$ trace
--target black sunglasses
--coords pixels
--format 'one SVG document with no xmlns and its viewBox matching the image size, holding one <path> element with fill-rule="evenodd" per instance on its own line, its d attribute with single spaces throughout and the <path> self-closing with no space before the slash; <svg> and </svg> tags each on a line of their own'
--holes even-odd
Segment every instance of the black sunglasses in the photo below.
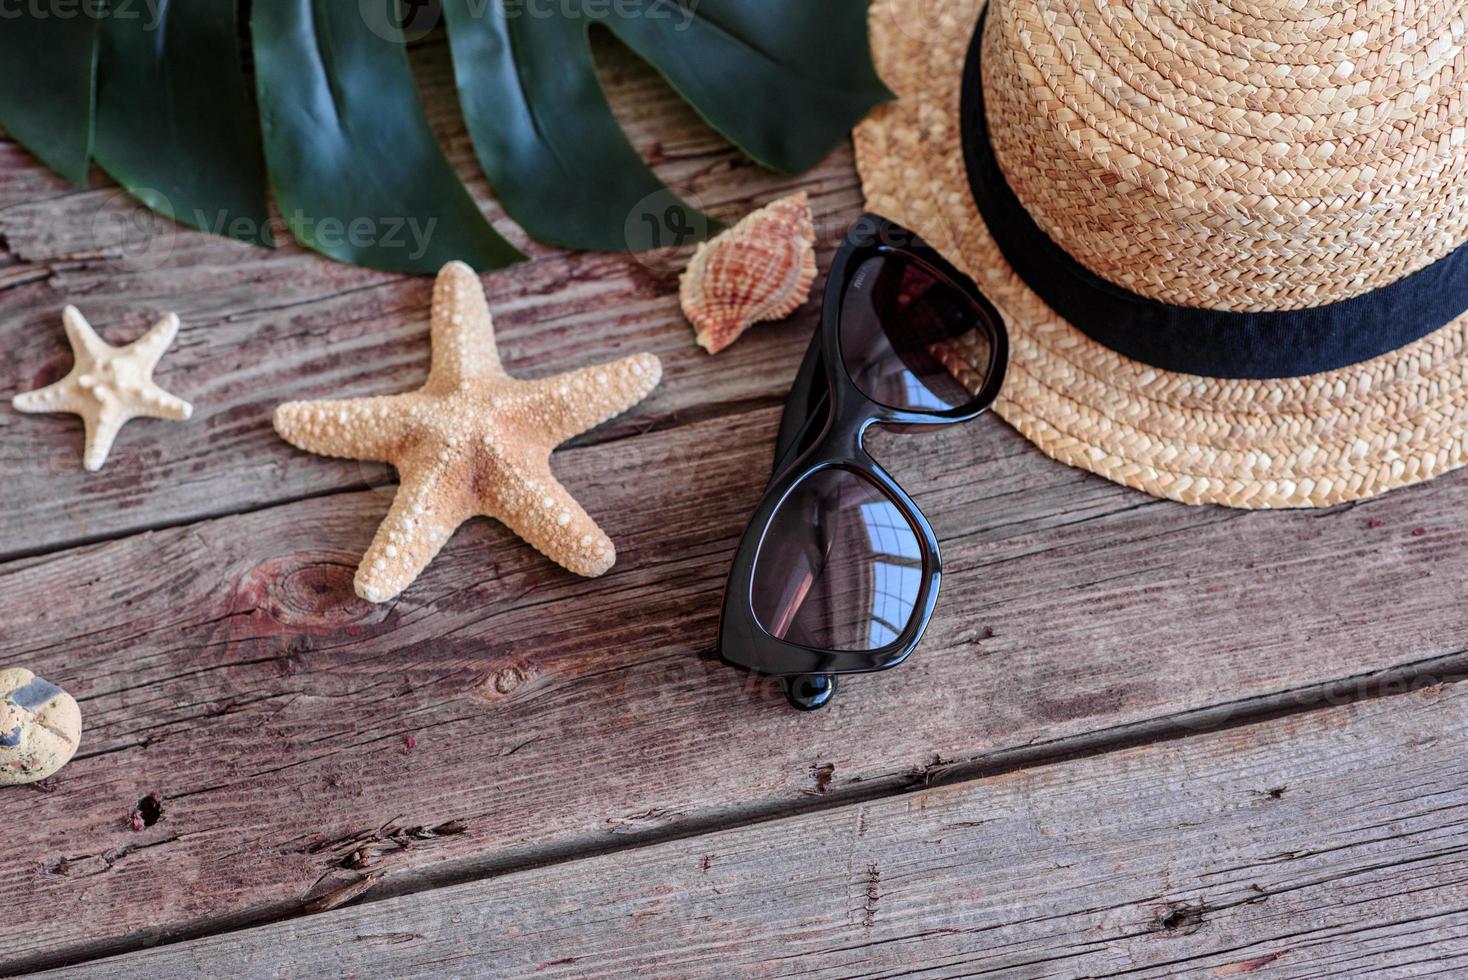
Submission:
<svg viewBox="0 0 1468 980">
<path fill-rule="evenodd" d="M 825 706 L 835 694 L 837 674 L 881 671 L 900 664 L 916 647 L 932 615 L 941 578 L 937 538 L 916 504 L 863 448 L 864 432 L 874 423 L 904 426 L 947 425 L 971 420 L 991 406 L 1001 387 L 1008 358 L 1008 337 L 999 314 L 972 282 L 911 232 L 870 213 L 857 221 L 835 258 L 825 292 L 822 319 L 787 400 L 779 431 L 773 477 L 742 539 L 726 584 L 719 636 L 721 658 L 730 665 L 781 678 L 790 704 L 807 711 Z"/>
</svg>

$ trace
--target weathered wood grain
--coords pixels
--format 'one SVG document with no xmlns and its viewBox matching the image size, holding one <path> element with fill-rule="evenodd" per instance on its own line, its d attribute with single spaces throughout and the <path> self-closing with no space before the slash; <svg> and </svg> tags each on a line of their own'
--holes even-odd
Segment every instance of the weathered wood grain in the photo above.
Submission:
<svg viewBox="0 0 1468 980">
<path fill-rule="evenodd" d="M 59 316 L 64 303 L 76 302 L 109 341 L 129 341 L 166 310 L 180 314 L 184 331 L 160 367 L 159 380 L 196 404 L 196 417 L 186 425 L 143 421 L 127 426 L 103 472 L 89 475 L 80 467 L 81 422 L 70 416 L 25 416 L 0 407 L 0 466 L 11 503 L 0 515 L 0 557 L 31 553 L 381 481 L 383 470 L 302 457 L 280 441 L 270 427 L 271 411 L 285 399 L 396 392 L 420 385 L 427 369 L 430 279 L 392 276 L 333 263 L 291 244 L 270 253 L 185 229 L 145 212 L 99 174 L 96 190 L 73 189 L 5 142 L 0 151 L 0 287 L 0 336 L 9 355 L 0 366 L 0 394 L 6 398 L 57 379 L 71 366 Z M 647 349 L 663 358 L 666 379 L 651 401 L 590 437 L 601 439 L 728 411 L 756 400 L 776 400 L 813 327 L 815 303 L 789 322 L 758 331 L 716 360 L 697 347 L 678 307 L 677 273 L 691 249 L 645 255 L 573 254 L 536 245 L 507 223 L 475 163 L 453 101 L 446 51 L 436 44 L 421 58 L 426 98 L 444 145 L 488 215 L 535 260 L 486 277 L 501 347 L 512 370 L 533 378 Z M 860 202 L 849 146 L 800 179 L 763 172 L 714 134 L 644 66 L 625 53 L 609 59 L 609 87 L 632 137 L 667 180 L 728 219 L 795 187 L 810 191 L 822 225 L 822 266 Z"/>
<path fill-rule="evenodd" d="M 98 962 L 67 974 L 74 977 L 313 976 L 785 977 L 920 976 L 1077 977 L 1459 975 L 1468 969 L 1468 690 L 1457 684 L 1046 766 L 377 902 Z"/>
<path fill-rule="evenodd" d="M 1323 685 L 1351 695 L 1375 689 L 1374 670 L 1443 670 L 1465 660 L 1468 474 L 1329 513 L 1247 514 L 1160 503 L 1051 463 L 994 419 L 929 437 L 882 436 L 873 447 L 925 507 L 944 543 L 946 579 L 937 617 L 922 650 L 900 672 L 851 682 L 828 713 L 797 717 L 769 687 L 717 666 L 711 652 L 724 569 L 762 485 L 780 400 L 813 325 L 814 306 L 711 359 L 694 346 L 675 304 L 677 254 L 637 258 L 563 254 L 528 243 L 498 212 L 450 104 L 442 50 L 418 51 L 430 112 L 451 156 L 494 221 L 535 255 L 533 263 L 487 278 L 510 368 L 531 377 L 646 348 L 664 357 L 667 380 L 651 400 L 559 456 L 557 470 L 618 542 L 622 561 L 608 578 L 588 583 L 559 572 L 488 521 L 465 527 L 409 595 L 382 609 L 352 598 L 351 569 L 389 504 L 385 470 L 294 453 L 269 431 L 269 410 L 281 399 L 408 389 L 424 376 L 429 283 L 347 268 L 288 247 L 268 254 L 150 221 L 111 188 L 72 190 L 0 140 L 0 332 L 11 355 L 0 369 L 0 394 L 45 383 L 67 367 L 56 310 L 74 300 L 111 339 L 124 339 L 162 309 L 178 309 L 186 326 L 160 377 L 201 409 L 190 426 L 135 423 L 100 477 L 81 474 L 76 421 L 0 414 L 0 465 L 8 500 L 1 523 L 0 662 L 22 661 L 80 696 L 88 729 L 79 760 L 41 787 L 0 794 L 0 894 L 23 896 L 0 926 L 0 974 L 253 923 L 341 901 L 369 874 L 375 896 L 895 791 L 996 759 L 1092 744 L 1119 727 L 1169 735 Z M 762 173 L 729 149 L 633 59 L 609 58 L 613 100 L 637 143 L 668 180 L 726 218 L 799 185 L 811 191 L 822 220 L 822 261 L 860 205 L 847 150 L 799 180 Z M 1411 927 L 1386 924 L 1377 935 L 1395 944 Z"/>
<path fill-rule="evenodd" d="M 774 692 L 710 661 L 720 588 L 738 533 L 761 488 L 777 413 L 768 408 L 563 453 L 559 470 L 621 547 L 621 563 L 606 579 L 586 583 L 553 569 L 489 521 L 466 526 L 410 593 L 384 609 L 351 598 L 351 566 L 387 507 L 388 490 L 333 495 L 0 566 L 6 608 L 0 659 L 23 661 L 80 697 L 89 732 L 80 757 L 42 793 L 0 796 L 0 824 L 28 828 L 0 857 L 0 890 L 32 896 L 0 927 L 1 971 L 277 916 L 303 907 L 373 828 L 465 822 L 466 833 L 388 850 L 368 868 L 388 873 L 382 887 L 405 887 L 732 820 L 780 814 L 824 796 L 898 789 L 996 753 L 1217 705 L 1219 714 L 1259 697 L 1463 651 L 1468 614 L 1459 597 L 1468 566 L 1468 532 L 1460 523 L 1468 482 L 1454 476 L 1351 509 L 1320 513 L 1242 513 L 1157 502 L 1044 460 L 994 418 L 932 436 L 886 436 L 874 446 L 929 513 L 945 546 L 947 574 L 937 617 L 923 649 L 898 672 L 850 682 L 832 709 L 810 717 L 789 711 Z M 139 831 L 129 824 L 136 802 L 157 792 L 164 817 Z"/>
</svg>

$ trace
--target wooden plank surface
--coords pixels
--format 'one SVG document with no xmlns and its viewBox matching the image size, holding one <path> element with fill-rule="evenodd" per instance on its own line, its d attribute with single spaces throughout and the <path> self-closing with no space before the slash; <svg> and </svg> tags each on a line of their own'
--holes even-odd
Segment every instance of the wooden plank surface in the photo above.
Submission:
<svg viewBox="0 0 1468 980">
<path fill-rule="evenodd" d="M 786 977 L 919 976 L 1081 977 L 1459 975 L 1468 970 L 1468 690 L 1458 684 L 1057 764 L 427 892 L 94 963 L 72 977 L 307 976 Z"/>
<path fill-rule="evenodd" d="M 891 438 L 893 466 L 934 518 L 949 558 L 944 600 L 924 649 L 900 672 L 849 683 L 834 708 L 810 718 L 790 712 L 772 691 L 709 661 L 720 587 L 740 526 L 758 494 L 776 413 L 767 410 L 567 452 L 560 466 L 568 484 L 601 505 L 622 564 L 598 583 L 555 572 L 488 521 L 462 530 L 412 593 L 387 608 L 351 598 L 351 566 L 387 505 L 385 491 L 331 496 L 11 563 L 0 571 L 9 614 L 1 651 L 78 692 L 88 727 L 83 754 L 43 793 L 0 797 L 0 819 L 28 828 L 23 842 L 0 855 L 0 886 L 34 896 L 4 927 L 11 962 L 28 963 L 298 910 L 339 867 L 354 838 L 391 820 L 424 827 L 462 819 L 467 833 L 385 853 L 377 865 L 397 887 L 715 822 L 778 813 L 815 795 L 902 788 L 937 767 L 1027 745 L 1458 653 L 1468 617 L 1459 596 L 1468 567 L 1462 481 L 1449 480 L 1336 514 L 1242 514 L 1155 502 L 1048 463 L 995 421 L 923 440 Z M 135 802 L 155 792 L 163 799 L 164 819 L 137 832 L 127 822 Z"/>
<path fill-rule="evenodd" d="M 372 898 L 904 790 L 964 767 L 1106 740 L 1118 729 L 1185 734 L 1189 724 L 1299 697 L 1374 692 L 1374 671 L 1439 672 L 1464 661 L 1468 474 L 1322 513 L 1246 514 L 1159 502 L 1050 462 L 994 418 L 931 436 L 878 435 L 872 448 L 926 509 L 944 545 L 945 582 L 937 616 L 921 651 L 898 672 L 849 682 L 831 711 L 799 717 L 772 690 L 714 662 L 713 637 L 725 567 L 764 482 L 780 401 L 815 321 L 814 303 L 788 323 L 758 329 L 718 359 L 702 354 L 676 310 L 676 270 L 683 256 L 574 256 L 536 247 L 534 263 L 486 278 L 510 369 L 531 377 L 646 348 L 665 358 L 666 381 L 647 403 L 557 456 L 556 469 L 618 543 L 621 561 L 609 577 L 589 583 L 554 569 L 490 521 L 465 526 L 412 591 L 385 608 L 354 599 L 350 574 L 392 498 L 386 470 L 298 454 L 272 435 L 268 413 L 282 399 L 404 390 L 427 370 L 427 282 L 353 270 L 286 247 L 270 254 L 130 220 L 111 190 L 72 190 L 0 141 L 0 330 L 13 353 L 0 374 L 5 393 L 45 383 L 67 367 L 56 311 L 77 301 L 110 338 L 123 339 L 161 309 L 179 309 L 186 327 L 159 377 L 200 406 L 194 423 L 129 425 L 103 475 L 81 474 L 78 422 L 0 413 L 0 463 L 10 504 L 0 518 L 0 657 L 61 682 L 81 698 L 87 731 L 79 759 L 41 787 L 0 793 L 0 893 L 25 895 L 0 926 L 0 974 L 286 917 L 372 874 Z M 762 173 L 723 145 L 634 60 L 611 61 L 613 96 L 639 145 L 665 176 L 728 218 L 797 185 L 812 191 L 822 221 L 822 265 L 860 202 L 846 149 L 800 180 Z M 468 146 L 447 102 L 446 66 L 429 50 L 420 57 L 433 118 L 462 173 L 474 173 Z M 475 193 L 504 227 L 482 180 Z"/>
</svg>

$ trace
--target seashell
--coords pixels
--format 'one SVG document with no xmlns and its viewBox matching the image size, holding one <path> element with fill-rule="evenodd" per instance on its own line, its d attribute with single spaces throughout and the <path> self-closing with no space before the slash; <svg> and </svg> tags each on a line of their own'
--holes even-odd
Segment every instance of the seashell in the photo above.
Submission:
<svg viewBox="0 0 1468 980">
<path fill-rule="evenodd" d="M 695 328 L 699 344 L 712 354 L 725 349 L 755 323 L 785 318 L 807 300 L 817 274 L 814 246 L 815 230 L 807 195 L 802 192 L 777 201 L 749 215 L 732 228 L 699 247 L 680 280 L 680 301 L 686 315 Z"/>
<path fill-rule="evenodd" d="M 77 702 L 66 692 L 22 668 L 2 668 L 0 672 L 0 785 L 15 785 L 36 782 L 54 774 L 71 760 L 80 741 L 81 717 Z"/>
</svg>

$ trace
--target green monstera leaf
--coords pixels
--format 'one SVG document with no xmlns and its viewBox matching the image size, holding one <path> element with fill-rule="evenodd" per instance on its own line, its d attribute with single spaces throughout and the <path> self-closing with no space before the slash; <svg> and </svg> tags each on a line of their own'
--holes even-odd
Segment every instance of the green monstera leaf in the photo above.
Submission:
<svg viewBox="0 0 1468 980">
<path fill-rule="evenodd" d="M 649 237 L 662 228 L 660 212 L 647 232 L 634 211 L 661 205 L 681 209 L 691 229 L 695 210 L 668 192 L 625 137 L 601 89 L 588 41 L 589 20 L 559 15 L 536 19 L 516 15 L 509 5 L 478 0 L 444 0 L 461 105 L 479 158 L 506 209 L 536 238 L 549 243 L 607 250 L 648 247 L 656 242 L 629 242 L 628 230 Z"/>
<path fill-rule="evenodd" d="M 457 258 L 482 271 L 524 259 L 489 224 L 439 149 L 420 105 L 401 38 L 341 0 L 255 0 L 252 21 L 257 84 L 269 171 L 279 205 L 295 236 L 308 246 L 343 261 L 388 271 L 431 272 Z"/>
<path fill-rule="evenodd" d="M 0 25 L 0 125 L 51 168 L 78 184 L 85 184 L 92 148 L 98 22 L 103 8 L 98 0 L 67 18 L 40 16 L 10 18 Z"/>
<path fill-rule="evenodd" d="M 524 258 L 490 226 L 443 155 L 424 114 L 405 52 L 403 25 L 427 8 L 421 0 L 216 0 L 143 5 L 133 0 L 78 0 L 85 15 L 58 20 L 42 5 L 26 5 L 0 29 L 0 126 L 58 172 L 81 183 L 93 157 L 141 201 L 175 220 L 258 244 L 268 244 L 267 187 L 296 239 L 339 260 L 397 272 L 431 272 L 452 257 L 489 270 Z M 681 244 L 715 225 L 662 184 L 623 133 L 601 88 L 589 42 L 590 30 L 604 28 L 657 69 L 708 122 L 761 164 L 791 173 L 813 166 L 874 106 L 890 96 L 873 69 L 867 43 L 865 0 L 440 0 L 460 101 L 477 156 L 508 213 L 537 240 L 578 248 L 632 250 Z M 249 9 L 248 38 L 237 31 L 241 6 Z"/>
<path fill-rule="evenodd" d="M 265 246 L 271 245 L 259 129 L 243 76 L 236 0 L 189 0 L 185 3 L 120 5 L 101 22 L 94 155 L 103 168 L 147 206 L 181 223 Z"/>
<path fill-rule="evenodd" d="M 637 0 L 642 16 L 609 16 L 605 23 L 617 36 L 658 69 L 711 124 L 760 163 L 784 172 L 799 172 L 816 165 L 873 106 L 891 97 L 872 65 L 867 46 L 867 3 L 833 0 Z M 678 15 L 654 16 L 670 8 Z M 627 9 L 624 3 L 612 3 L 613 9 Z"/>
<path fill-rule="evenodd" d="M 874 71 L 867 50 L 866 3 L 843 0 L 443 0 L 461 102 L 480 160 L 508 211 L 537 239 L 576 247 L 638 250 L 683 242 L 676 237 L 707 223 L 656 178 L 624 136 L 600 87 L 588 41 L 590 28 L 603 25 L 659 70 L 708 122 L 763 164 L 791 173 L 812 167 L 876 104 L 890 95 Z"/>
</svg>

